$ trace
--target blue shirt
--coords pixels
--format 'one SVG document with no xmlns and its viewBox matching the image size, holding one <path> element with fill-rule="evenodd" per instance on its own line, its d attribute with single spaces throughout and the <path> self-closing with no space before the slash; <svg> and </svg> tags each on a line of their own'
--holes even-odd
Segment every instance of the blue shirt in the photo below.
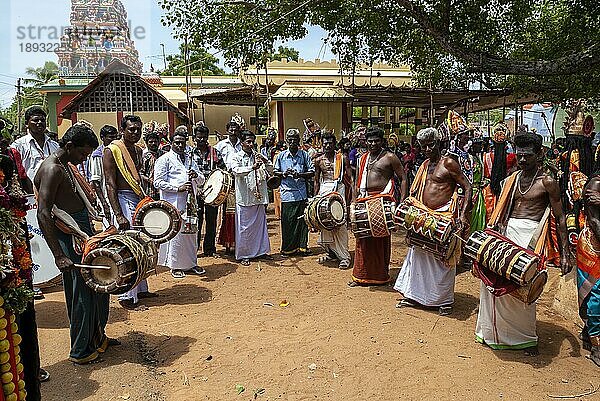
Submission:
<svg viewBox="0 0 600 401">
<path fill-rule="evenodd" d="M 275 161 L 274 170 L 280 172 L 285 173 L 288 169 L 292 169 L 300 173 L 315 172 L 314 165 L 307 152 L 301 149 L 299 149 L 294 157 L 289 150 L 285 150 L 278 155 Z M 299 201 L 307 199 L 307 195 L 306 180 L 302 178 L 295 179 L 291 177 L 284 177 L 280 186 L 281 202 L 290 202 Z"/>
</svg>

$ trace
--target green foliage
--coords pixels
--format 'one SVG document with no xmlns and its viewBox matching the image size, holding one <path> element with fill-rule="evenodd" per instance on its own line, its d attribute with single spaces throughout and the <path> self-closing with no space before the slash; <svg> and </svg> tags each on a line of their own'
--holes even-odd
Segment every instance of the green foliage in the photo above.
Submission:
<svg viewBox="0 0 600 401">
<path fill-rule="evenodd" d="M 4 300 L 4 308 L 16 314 L 23 313 L 26 309 L 29 302 L 33 300 L 34 294 L 32 290 L 25 284 L 18 287 L 7 289 L 1 294 Z"/>
<path fill-rule="evenodd" d="M 270 55 L 269 58 L 271 61 L 276 60 L 280 60 L 283 58 L 287 58 L 289 62 L 290 61 L 298 61 L 299 59 L 299 53 L 296 49 L 290 48 L 289 47 L 279 46 L 277 52 Z"/>
<path fill-rule="evenodd" d="M 208 52 L 194 41 L 189 43 L 189 75 L 194 75 L 198 76 L 203 75 L 225 75 L 224 70 L 217 66 L 219 60 Z M 168 67 L 160 73 L 163 75 L 182 76 L 186 74 L 185 61 L 185 44 L 180 44 L 180 54 L 167 56 Z"/>
<path fill-rule="evenodd" d="M 173 27 L 178 36 L 190 35 L 208 47 L 222 50 L 225 62 L 235 69 L 265 60 L 263 54 L 274 54 L 273 44 L 306 36 L 307 24 L 318 25 L 328 31 L 327 42 L 346 71 L 358 64 L 382 61 L 394 64 L 408 64 L 412 69 L 416 86 L 437 88 L 466 88 L 475 81 L 483 82 L 488 88 L 511 88 L 521 93 L 537 93 L 550 100 L 558 100 L 571 97 L 595 97 L 600 83 L 600 8 L 595 0 L 385 0 L 368 2 L 352 0 L 159 0 L 165 12 L 163 23 Z"/>
<path fill-rule="evenodd" d="M 21 96 L 21 109 L 22 113 L 29 107 L 33 105 L 41 105 L 47 112 L 47 104 L 46 95 L 38 91 L 43 85 L 48 83 L 53 80 L 58 78 L 58 65 L 51 61 L 46 61 L 42 67 L 34 68 L 29 66 L 26 70 L 27 77 L 22 80 L 23 86 Z M 18 104 L 16 95 L 11 105 L 7 108 L 0 111 L 1 116 L 8 119 L 17 127 L 18 119 Z"/>
</svg>

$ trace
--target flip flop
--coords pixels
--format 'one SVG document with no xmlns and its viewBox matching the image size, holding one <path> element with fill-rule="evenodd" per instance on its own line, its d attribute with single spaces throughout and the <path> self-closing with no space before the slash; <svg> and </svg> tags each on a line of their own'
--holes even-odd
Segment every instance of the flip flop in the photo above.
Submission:
<svg viewBox="0 0 600 401">
<path fill-rule="evenodd" d="M 184 279 L 185 277 L 185 273 L 181 270 L 172 270 L 171 273 L 172 277 L 176 279 Z"/>
<path fill-rule="evenodd" d="M 319 257 L 317 260 L 318 263 L 322 263 L 331 262 L 335 260 L 328 255 L 326 255 Z"/>
<path fill-rule="evenodd" d="M 244 259 L 239 263 L 243 266 L 249 266 L 250 264 L 250 260 L 248 259 Z"/>
<path fill-rule="evenodd" d="M 400 300 L 396 306 L 396 308 L 411 307 L 416 307 L 418 304 L 415 302 L 411 300 L 405 298 L 405 299 Z"/>
<path fill-rule="evenodd" d="M 206 270 L 205 269 L 198 266 L 194 266 L 190 271 L 197 275 L 204 275 L 206 274 Z"/>
</svg>

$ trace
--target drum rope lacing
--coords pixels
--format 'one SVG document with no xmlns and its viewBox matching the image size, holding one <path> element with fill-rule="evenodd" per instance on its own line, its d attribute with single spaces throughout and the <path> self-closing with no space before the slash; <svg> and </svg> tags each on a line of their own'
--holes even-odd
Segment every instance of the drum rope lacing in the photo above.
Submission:
<svg viewBox="0 0 600 401">
<path fill-rule="evenodd" d="M 143 272 L 146 276 L 148 272 L 154 269 L 150 263 L 151 259 L 150 255 L 146 255 L 146 246 L 139 241 L 128 235 L 124 234 L 116 234 L 108 239 L 114 240 L 123 244 L 126 245 L 135 258 L 136 264 L 138 268 L 138 272 Z M 140 281 L 146 277 L 138 277 L 137 280 Z"/>
</svg>

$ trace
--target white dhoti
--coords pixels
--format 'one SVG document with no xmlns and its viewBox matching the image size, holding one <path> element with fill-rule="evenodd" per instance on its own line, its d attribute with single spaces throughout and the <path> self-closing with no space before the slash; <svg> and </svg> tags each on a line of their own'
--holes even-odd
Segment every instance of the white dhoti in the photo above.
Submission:
<svg viewBox="0 0 600 401">
<path fill-rule="evenodd" d="M 133 215 L 134 215 L 136 207 L 140 201 L 140 199 L 132 190 L 118 190 L 117 195 L 122 212 L 126 219 L 132 224 Z M 136 304 L 138 301 L 138 294 L 141 292 L 148 292 L 148 287 L 147 280 L 145 278 L 135 287 L 129 291 L 119 296 L 119 300 L 131 300 Z"/>
<path fill-rule="evenodd" d="M 179 270 L 188 271 L 197 266 L 197 233 L 191 234 L 182 233 L 184 226 L 183 224 L 178 234 L 167 243 L 161 244 L 158 264 L 167 267 L 172 270 Z"/>
<path fill-rule="evenodd" d="M 402 294 L 406 298 L 417 302 L 422 305 L 433 307 L 446 306 L 450 305 L 454 303 L 454 293 L 456 270 L 454 267 L 449 267 L 429 253 L 423 251 L 419 248 L 413 246 L 409 249 L 395 284 L 394 289 Z M 450 203 L 436 210 L 438 211 L 446 211 L 450 208 Z"/>
<path fill-rule="evenodd" d="M 339 267 L 350 267 L 351 257 L 348 248 L 348 226 L 343 225 L 331 231 L 321 230 L 320 239 L 316 242 L 331 256 L 335 256 L 340 262 Z M 344 200 L 345 198 L 345 188 L 337 179 L 336 181 L 322 182 L 320 188 L 319 195 L 323 196 L 335 191 L 339 193 Z"/>
<path fill-rule="evenodd" d="M 270 247 L 270 241 L 268 235 L 265 205 L 243 206 L 238 204 L 236 207 L 236 221 L 235 242 L 236 240 L 235 256 L 237 260 L 250 259 L 269 254 L 271 250 Z"/>
<path fill-rule="evenodd" d="M 479 310 L 476 328 L 476 337 L 478 341 L 486 344 L 494 349 L 521 349 L 536 346 L 538 339 L 536 332 L 536 303 L 528 305 L 509 294 L 498 297 L 494 296 L 481 282 Z M 505 236 L 520 246 L 527 248 L 538 225 L 538 221 L 527 219 L 520 219 L 510 218 L 508 222 Z"/>
</svg>

